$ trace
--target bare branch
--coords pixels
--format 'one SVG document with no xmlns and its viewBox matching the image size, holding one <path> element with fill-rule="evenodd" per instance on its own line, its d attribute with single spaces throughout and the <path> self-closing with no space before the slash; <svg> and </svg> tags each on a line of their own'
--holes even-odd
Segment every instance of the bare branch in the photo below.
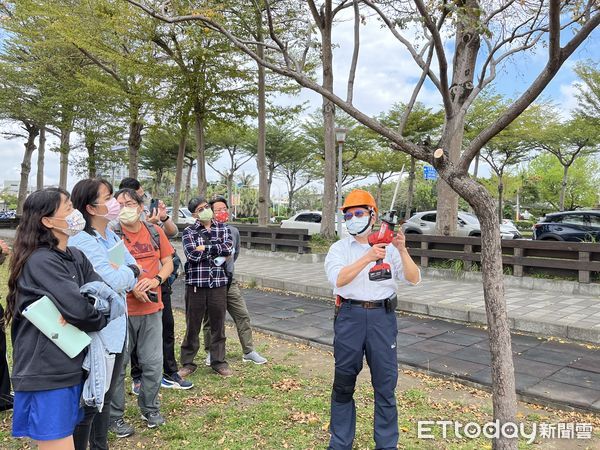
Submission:
<svg viewBox="0 0 600 450">
<path fill-rule="evenodd" d="M 391 20 L 387 17 L 383 11 L 370 0 L 362 0 L 364 4 L 365 4 L 375 11 L 384 22 L 396 39 L 400 41 L 407 49 L 417 64 L 423 69 L 426 67 L 426 63 L 418 53 L 410 42 L 396 30 L 395 26 Z M 430 79 L 437 89 L 441 91 L 441 85 L 440 81 L 434 72 L 429 69 L 427 73 Z"/>
<path fill-rule="evenodd" d="M 507 126 L 527 108 L 541 93 L 561 67 L 564 62 L 573 52 L 591 33 L 600 23 L 600 13 L 596 12 L 579 30 L 564 48 L 560 49 L 560 0 L 550 0 L 549 25 L 550 32 L 548 61 L 545 67 L 527 90 L 492 124 L 480 133 L 470 144 L 461 157 L 458 167 L 459 171 L 467 171 L 472 160 L 484 145 Z"/>
<path fill-rule="evenodd" d="M 438 60 L 440 79 L 440 93 L 442 96 L 444 107 L 446 114 L 449 117 L 453 115 L 452 111 L 451 100 L 448 83 L 448 64 L 446 58 L 444 47 L 439 31 L 428 12 L 427 9 L 422 0 L 415 0 L 415 4 L 425 23 L 425 25 L 431 34 L 436 54 Z"/>
<path fill-rule="evenodd" d="M 96 65 L 100 68 L 107 73 L 121 85 L 127 89 L 127 83 L 111 68 L 95 56 L 86 50 L 74 44 L 73 44 L 76 48 Z"/>
<path fill-rule="evenodd" d="M 504 11 L 512 5 L 517 0 L 511 0 L 509 1 L 508 1 L 502 5 L 497 9 L 493 11 L 483 20 L 483 24 L 489 24 L 492 19 L 497 15 Z"/>
<path fill-rule="evenodd" d="M 347 90 L 347 99 L 346 101 L 350 104 L 352 104 L 353 96 L 353 91 L 355 78 L 358 59 L 360 43 L 360 19 L 359 6 L 358 4 L 359 0 L 354 0 L 353 4 L 354 8 L 354 47 L 348 79 Z"/>
</svg>

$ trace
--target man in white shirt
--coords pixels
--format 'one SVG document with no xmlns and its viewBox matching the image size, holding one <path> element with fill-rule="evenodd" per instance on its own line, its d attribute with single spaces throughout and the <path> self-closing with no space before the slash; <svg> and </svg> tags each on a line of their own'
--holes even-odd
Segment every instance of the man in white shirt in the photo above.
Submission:
<svg viewBox="0 0 600 450">
<path fill-rule="evenodd" d="M 353 395 L 357 376 L 362 369 L 364 355 L 370 368 L 375 397 L 374 439 L 377 449 L 396 449 L 398 440 L 398 421 L 395 395 L 398 373 L 396 342 L 397 326 L 395 311 L 397 282 L 416 284 L 420 282 L 420 271 L 408 253 L 403 233 L 398 232 L 390 245 L 384 244 L 369 245 L 368 236 L 377 217 L 378 209 L 372 194 L 362 190 L 354 190 L 346 198 L 342 208 L 348 231 L 351 236 L 334 243 L 329 250 L 325 262 L 325 270 L 337 296 L 334 345 L 335 371 L 331 403 L 330 440 L 329 448 L 335 450 L 352 449 L 355 432 L 356 413 Z M 392 278 L 387 280 L 370 281 L 368 273 L 378 259 L 383 259 L 391 266 Z"/>
</svg>

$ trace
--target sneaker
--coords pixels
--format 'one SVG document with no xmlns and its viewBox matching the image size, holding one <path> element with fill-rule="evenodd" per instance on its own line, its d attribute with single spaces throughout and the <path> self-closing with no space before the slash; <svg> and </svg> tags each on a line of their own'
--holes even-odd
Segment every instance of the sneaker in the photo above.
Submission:
<svg viewBox="0 0 600 450">
<path fill-rule="evenodd" d="M 196 368 L 192 366 L 185 366 L 181 368 L 180 368 L 178 372 L 179 376 L 180 376 L 183 378 L 187 377 L 188 376 L 196 371 Z"/>
<path fill-rule="evenodd" d="M 141 415 L 142 420 L 146 421 L 147 423 L 148 428 L 154 428 L 159 426 L 165 424 L 165 420 L 160 413 L 161 412 L 156 411 L 154 412 L 147 413 Z"/>
<path fill-rule="evenodd" d="M 210 353 L 208 353 L 205 360 L 205 365 L 207 366 L 211 366 L 211 360 Z"/>
<path fill-rule="evenodd" d="M 131 390 L 134 395 L 139 396 L 140 389 L 141 385 L 141 379 L 133 379 L 131 387 Z"/>
<path fill-rule="evenodd" d="M 167 381 L 166 382 L 170 385 L 166 386 L 161 386 L 163 387 L 171 389 L 186 390 L 190 389 L 194 386 L 191 382 L 184 379 L 176 372 L 169 377 L 163 377 L 163 382 Z"/>
<path fill-rule="evenodd" d="M 251 351 L 250 353 L 244 354 L 242 358 L 244 362 L 252 362 L 258 365 L 266 364 L 268 360 L 255 351 Z"/>
<path fill-rule="evenodd" d="M 171 380 L 164 376 L 163 375 L 161 382 L 161 388 L 165 388 L 168 389 L 173 388 L 173 384 L 174 384 Z"/>
<path fill-rule="evenodd" d="M 124 421 L 122 417 L 112 422 L 113 423 L 109 427 L 109 431 L 114 432 L 117 438 L 125 438 L 130 436 L 135 433 L 135 429 Z"/>
<path fill-rule="evenodd" d="M 214 371 L 218 374 L 223 377 L 230 377 L 233 375 L 233 371 L 227 366 L 221 366 L 217 368 L 213 368 Z"/>
</svg>

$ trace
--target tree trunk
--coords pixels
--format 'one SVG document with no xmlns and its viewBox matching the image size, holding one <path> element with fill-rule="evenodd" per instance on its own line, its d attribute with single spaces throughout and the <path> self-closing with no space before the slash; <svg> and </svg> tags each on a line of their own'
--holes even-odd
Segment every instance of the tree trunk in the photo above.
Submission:
<svg viewBox="0 0 600 450">
<path fill-rule="evenodd" d="M 17 203 L 17 210 L 16 212 L 17 216 L 21 216 L 23 212 L 23 205 L 27 196 L 28 190 L 29 176 L 31 168 L 31 161 L 32 155 L 36 148 L 35 140 L 38 135 L 40 130 L 38 126 L 29 122 L 24 122 L 25 129 L 27 130 L 28 134 L 27 142 L 25 144 L 25 150 L 21 166 L 20 182 L 19 187 Z"/>
<path fill-rule="evenodd" d="M 97 167 L 96 146 L 97 144 L 96 139 L 93 133 L 84 132 L 85 136 L 85 145 L 88 155 L 87 159 L 88 175 L 89 178 L 95 178 L 97 173 Z"/>
<path fill-rule="evenodd" d="M 456 234 L 458 207 L 458 195 L 444 180 L 440 178 L 437 183 L 437 195 L 438 199 L 437 208 L 436 234 L 447 236 L 452 236 Z M 447 156 L 451 162 L 456 163 L 460 157 L 464 130 L 464 114 L 447 122 L 442 141 L 442 148 L 447 152 Z"/>
<path fill-rule="evenodd" d="M 59 183 L 59 187 L 66 190 L 67 186 L 68 174 L 69 163 L 70 143 L 70 136 L 72 129 L 72 121 L 67 125 L 63 126 L 60 130 L 60 168 Z"/>
<path fill-rule="evenodd" d="M 205 143 L 204 120 L 201 105 L 197 104 L 194 107 L 195 133 L 196 141 L 197 163 L 198 193 L 201 196 L 206 195 L 207 189 L 206 167 L 205 154 Z"/>
<path fill-rule="evenodd" d="M 560 211 L 565 211 L 564 207 L 566 191 L 568 178 L 568 174 L 569 166 L 563 166 L 563 176 L 561 184 L 561 189 L 559 199 L 559 207 Z"/>
<path fill-rule="evenodd" d="M 185 205 L 187 206 L 189 202 L 191 194 L 191 181 L 193 165 L 193 160 L 190 160 L 189 163 L 187 170 L 186 182 L 185 191 Z"/>
<path fill-rule="evenodd" d="M 233 190 L 234 174 L 232 171 L 228 171 L 226 177 L 225 176 L 226 186 L 226 193 L 229 204 L 232 205 L 233 203 Z"/>
<path fill-rule="evenodd" d="M 498 190 L 498 220 L 501 225 L 503 218 L 503 201 L 504 187 L 502 179 L 502 177 L 499 177 Z"/>
<path fill-rule="evenodd" d="M 479 162 L 480 157 L 480 153 L 477 153 L 477 154 L 475 158 L 475 162 L 473 175 L 473 179 L 477 179 L 478 174 Z"/>
<path fill-rule="evenodd" d="M 516 423 L 516 410 L 517 402 L 515 388 L 515 382 L 510 330 L 504 293 L 504 285 L 501 242 L 500 233 L 497 220 L 497 203 L 484 186 L 467 176 L 458 176 L 452 179 L 455 188 L 469 203 L 474 209 L 479 219 L 481 226 L 481 241 L 486 245 L 482 245 L 481 262 L 481 269 L 491 357 L 492 394 L 493 402 L 494 419 L 498 419 L 501 425 L 508 422 Z M 493 441 L 493 449 L 498 450 L 516 450 L 518 442 L 514 439 L 501 438 Z"/>
<path fill-rule="evenodd" d="M 181 196 L 181 191 L 183 171 L 188 132 L 188 112 L 186 111 L 181 121 L 181 127 L 178 152 L 177 158 L 175 180 L 175 190 L 173 198 L 173 207 L 171 216 L 175 222 L 179 216 L 179 212 Z"/>
<path fill-rule="evenodd" d="M 39 141 L 37 163 L 37 190 L 40 190 L 44 188 L 44 173 L 45 157 L 46 131 L 44 126 L 41 126 L 39 133 Z"/>
<path fill-rule="evenodd" d="M 322 211 L 321 234 L 329 238 L 335 237 L 336 193 L 336 163 L 335 128 L 335 105 L 323 96 L 324 143 L 325 163 L 324 183 L 323 206 Z M 331 10 L 330 9 L 331 5 L 328 1 L 328 9 L 325 11 L 324 26 L 321 30 L 322 42 L 321 53 L 322 51 L 322 68 L 323 86 L 328 92 L 333 92 L 333 58 L 331 32 L 332 28 Z"/>
<path fill-rule="evenodd" d="M 411 217 L 412 205 L 413 205 L 414 189 L 416 173 L 416 158 L 411 156 L 410 168 L 409 175 L 407 196 L 406 209 L 404 218 L 407 220 Z"/>
<path fill-rule="evenodd" d="M 377 205 L 380 205 L 381 200 L 382 188 L 384 182 L 383 180 L 379 180 L 377 184 L 377 188 L 375 200 Z"/>
<path fill-rule="evenodd" d="M 267 174 L 266 149 L 266 92 L 265 67 L 258 63 L 258 131 L 257 154 L 257 165 L 259 182 L 258 203 L 258 222 L 259 226 L 266 226 L 269 221 L 269 198 Z M 258 8 L 256 12 L 257 32 L 257 42 L 264 42 L 262 26 L 262 13 Z M 264 56 L 264 45 L 257 45 L 257 53 L 261 60 Z"/>
</svg>

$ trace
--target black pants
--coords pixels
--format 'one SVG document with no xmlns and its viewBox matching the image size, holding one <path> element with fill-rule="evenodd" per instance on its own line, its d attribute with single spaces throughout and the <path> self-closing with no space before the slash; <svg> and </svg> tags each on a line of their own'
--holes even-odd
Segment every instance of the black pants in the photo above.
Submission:
<svg viewBox="0 0 600 450">
<path fill-rule="evenodd" d="M 228 367 L 225 357 L 225 322 L 227 302 L 227 286 L 216 288 L 204 288 L 186 285 L 185 303 L 186 313 L 186 333 L 181 348 L 181 365 L 195 370 L 197 366 L 194 359 L 200 348 L 199 336 L 205 314 L 208 313 L 211 329 L 211 341 L 210 348 L 211 366 L 216 370 L 222 367 Z"/>
<path fill-rule="evenodd" d="M 10 373 L 6 357 L 6 337 L 3 329 L 0 329 L 0 411 L 4 411 L 13 408 L 13 398 L 11 394 Z M 0 317 L 3 317 L 4 311 L 0 304 Z"/>
<path fill-rule="evenodd" d="M 162 321 L 163 329 L 162 333 L 163 341 L 163 375 L 170 376 L 178 371 L 178 367 L 175 355 L 174 346 L 175 342 L 174 319 L 172 307 L 171 292 L 171 287 L 165 284 L 161 285 L 162 300 L 164 307 L 162 314 Z M 131 354 L 131 374 L 132 378 L 137 379 L 141 378 L 142 372 L 138 360 L 136 349 L 135 347 Z"/>
<path fill-rule="evenodd" d="M 88 448 L 88 441 L 90 450 L 108 450 L 108 431 L 110 415 L 110 407 L 112 398 L 123 363 L 123 353 L 116 354 L 114 368 L 111 378 L 109 390 L 105 393 L 103 410 L 99 414 L 96 407 L 84 406 L 84 417 L 80 423 L 76 426 L 73 436 L 75 450 L 84 450 Z"/>
</svg>

